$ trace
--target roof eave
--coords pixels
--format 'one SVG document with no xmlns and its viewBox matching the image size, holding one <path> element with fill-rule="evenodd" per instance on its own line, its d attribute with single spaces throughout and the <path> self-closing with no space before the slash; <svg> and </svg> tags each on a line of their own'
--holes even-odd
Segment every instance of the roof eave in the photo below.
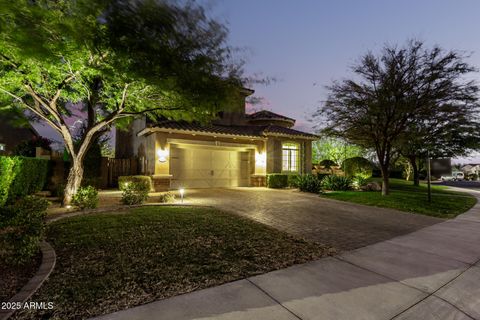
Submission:
<svg viewBox="0 0 480 320">
<path fill-rule="evenodd" d="M 136 136 L 143 136 L 157 132 L 184 134 L 210 136 L 217 137 L 242 139 L 259 140 L 266 140 L 266 137 L 250 135 L 230 134 L 213 132 L 205 131 L 192 130 L 174 129 L 170 128 L 152 127 L 148 127 L 150 128 L 145 128 L 138 132 Z"/>
<path fill-rule="evenodd" d="M 294 134 L 276 133 L 269 132 L 264 134 L 267 136 L 268 138 L 268 136 L 285 137 L 299 139 L 312 140 L 318 140 L 319 138 L 318 136 L 309 134 Z"/>
</svg>

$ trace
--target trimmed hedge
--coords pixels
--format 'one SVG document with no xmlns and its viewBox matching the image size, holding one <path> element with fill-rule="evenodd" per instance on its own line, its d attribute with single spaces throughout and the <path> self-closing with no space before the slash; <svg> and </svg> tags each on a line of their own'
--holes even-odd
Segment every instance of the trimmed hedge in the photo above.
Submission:
<svg viewBox="0 0 480 320">
<path fill-rule="evenodd" d="M 284 188 L 288 187 L 289 174 L 267 174 L 267 179 L 266 181 L 267 187 L 272 188 Z"/>
<path fill-rule="evenodd" d="M 15 163 L 14 158 L 8 157 L 0 157 L 0 207 L 2 207 L 6 204 L 9 194 L 10 187 L 12 183 L 14 177 L 13 172 L 13 168 Z"/>
<path fill-rule="evenodd" d="M 288 177 L 288 187 L 293 188 L 298 188 L 299 186 L 300 181 L 302 176 L 299 174 L 289 174 Z"/>
<path fill-rule="evenodd" d="M 48 160 L 44 159 L 33 158 L 17 156 L 13 157 L 0 156 L 0 207 L 8 203 L 13 203 L 16 199 L 24 197 L 42 190 L 47 180 L 48 168 Z"/>
<path fill-rule="evenodd" d="M 0 207 L 0 263 L 18 265 L 28 263 L 38 250 L 38 244 L 43 235 L 45 227 L 44 221 L 48 204 L 47 200 L 33 196 L 27 196 L 19 200 L 15 204 L 2 207 Z"/>
<path fill-rule="evenodd" d="M 148 199 L 148 195 L 150 188 L 150 186 L 145 179 L 140 179 L 142 180 L 138 180 L 130 182 L 125 182 L 122 191 L 122 203 L 126 205 L 134 205 L 141 204 Z"/>
<path fill-rule="evenodd" d="M 118 179 L 118 183 L 119 189 L 123 191 L 131 184 L 139 184 L 137 183 L 143 184 L 147 187 L 143 188 L 152 191 L 154 190 L 152 180 L 150 176 L 138 175 L 135 175 L 131 176 L 119 176 Z"/>
<path fill-rule="evenodd" d="M 362 157 L 352 157 L 354 158 L 349 158 L 345 160 L 342 164 L 342 169 L 347 177 L 352 177 L 358 174 L 362 174 L 367 175 L 371 178 L 373 171 L 374 167 L 370 160 L 367 159 Z"/>
</svg>

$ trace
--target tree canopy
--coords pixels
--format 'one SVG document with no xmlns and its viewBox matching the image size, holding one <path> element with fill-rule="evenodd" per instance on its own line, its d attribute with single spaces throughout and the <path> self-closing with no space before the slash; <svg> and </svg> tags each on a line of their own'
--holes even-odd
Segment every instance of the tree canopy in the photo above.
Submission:
<svg viewBox="0 0 480 320">
<path fill-rule="evenodd" d="M 367 152 L 364 148 L 352 144 L 345 141 L 344 139 L 332 137 L 327 137 L 325 136 L 320 139 L 313 142 L 312 145 L 312 154 L 314 163 L 320 163 L 321 161 L 326 159 L 331 160 L 338 165 L 341 165 L 345 159 L 355 157 L 359 157 L 366 156 Z"/>
<path fill-rule="evenodd" d="M 44 121 L 60 134 L 72 159 L 72 169 L 70 173 L 65 198 L 69 201 L 81 182 L 83 157 L 93 141 L 113 126 L 124 127 L 132 117 L 142 114 L 152 117 L 165 117 L 173 119 L 199 120 L 212 118 L 239 94 L 239 87 L 242 83 L 242 64 L 234 61 L 231 47 L 226 44 L 227 29 L 221 24 L 207 16 L 203 8 L 190 1 L 181 2 L 148 0 L 131 1 L 113 0 L 69 0 L 65 1 L 45 0 L 34 1 L 26 0 L 11 1 L 1 0 L 2 12 L 0 19 L 0 110 L 21 113 L 27 112 L 31 118 Z M 75 145 L 66 120 L 79 105 L 85 113 L 86 130 L 79 144 Z"/>
<path fill-rule="evenodd" d="M 435 132 L 434 137 L 445 137 L 443 141 L 455 138 L 463 139 L 463 129 L 478 128 L 478 87 L 475 81 L 469 79 L 465 76 L 477 70 L 465 61 L 465 56 L 455 51 L 446 51 L 438 47 L 427 49 L 421 41 L 410 41 L 403 47 L 386 45 L 378 56 L 371 52 L 363 56 L 352 68 L 353 77 L 340 81 L 335 81 L 328 87 L 329 96 L 326 102 L 319 110 L 316 116 L 326 120 L 323 132 L 335 136 L 364 147 L 375 150 L 382 173 L 383 179 L 382 194 L 388 194 L 389 169 L 394 154 L 412 134 L 419 138 L 422 144 L 427 144 L 427 133 Z M 445 146 L 440 145 L 439 141 L 433 142 L 439 150 Z M 445 128 L 452 129 L 448 133 Z M 432 128 L 439 129 L 432 132 Z M 464 122 L 460 127 L 459 122 Z"/>
</svg>

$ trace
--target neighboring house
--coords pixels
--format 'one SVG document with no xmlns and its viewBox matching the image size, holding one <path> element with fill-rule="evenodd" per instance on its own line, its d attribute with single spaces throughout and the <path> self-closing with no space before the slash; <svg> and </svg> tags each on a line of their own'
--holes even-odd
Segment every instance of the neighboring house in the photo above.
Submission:
<svg viewBox="0 0 480 320">
<path fill-rule="evenodd" d="M 26 140 L 30 140 L 35 137 L 39 137 L 39 135 L 35 129 L 31 126 L 25 127 L 17 127 L 11 124 L 8 118 L 3 115 L 0 119 L 0 155 L 12 154 L 16 146 L 22 142 Z"/>
<path fill-rule="evenodd" d="M 245 98 L 254 92 L 244 88 L 242 98 L 234 109 L 219 114 L 219 118 L 208 125 L 168 120 L 153 122 L 145 118 L 135 120 L 128 131 L 124 132 L 117 130 L 116 139 L 116 158 L 140 157 L 146 160 L 142 173 L 153 177 L 156 191 L 182 187 L 195 188 L 250 186 L 265 186 L 266 174 L 273 173 L 310 173 L 312 168 L 311 159 L 311 142 L 318 136 L 292 129 L 296 120 L 268 111 L 261 111 L 250 114 L 245 113 Z"/>
<path fill-rule="evenodd" d="M 468 164 L 464 165 L 460 168 L 462 172 L 466 175 L 471 174 L 477 174 L 477 176 L 480 172 L 480 164 Z"/>
</svg>

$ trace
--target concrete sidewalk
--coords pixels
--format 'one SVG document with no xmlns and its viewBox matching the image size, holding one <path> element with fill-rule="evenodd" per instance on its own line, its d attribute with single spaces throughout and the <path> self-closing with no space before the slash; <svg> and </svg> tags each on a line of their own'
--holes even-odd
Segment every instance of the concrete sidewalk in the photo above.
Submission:
<svg viewBox="0 0 480 320">
<path fill-rule="evenodd" d="M 327 258 L 208 289 L 202 290 L 103 316 L 96 319 L 129 319 L 172 319 L 176 320 L 207 319 L 347 319 L 417 319 L 421 320 L 438 319 L 480 319 L 480 202 L 471 210 L 455 219 L 431 226 L 410 234 L 348 252 L 333 258 Z"/>
</svg>

